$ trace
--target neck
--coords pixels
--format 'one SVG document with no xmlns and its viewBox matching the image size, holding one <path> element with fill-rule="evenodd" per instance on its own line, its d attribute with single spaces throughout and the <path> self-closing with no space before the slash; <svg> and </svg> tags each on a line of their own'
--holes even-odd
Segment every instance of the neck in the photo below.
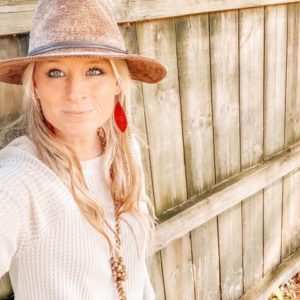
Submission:
<svg viewBox="0 0 300 300">
<path fill-rule="evenodd" d="M 70 147 L 80 161 L 92 159 L 97 157 L 103 154 L 103 151 L 98 135 L 96 134 L 92 136 L 64 137 L 62 138 L 65 144 Z"/>
</svg>

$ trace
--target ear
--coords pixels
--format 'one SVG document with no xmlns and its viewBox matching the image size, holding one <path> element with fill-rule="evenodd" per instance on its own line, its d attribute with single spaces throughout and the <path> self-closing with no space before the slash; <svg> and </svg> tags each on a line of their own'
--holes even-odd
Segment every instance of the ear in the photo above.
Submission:
<svg viewBox="0 0 300 300">
<path fill-rule="evenodd" d="M 37 98 L 39 98 L 38 91 L 35 87 L 34 89 L 34 92 Z"/>
<path fill-rule="evenodd" d="M 39 98 L 38 95 L 38 91 L 36 83 L 34 79 L 33 80 L 33 86 L 35 95 Z"/>
</svg>

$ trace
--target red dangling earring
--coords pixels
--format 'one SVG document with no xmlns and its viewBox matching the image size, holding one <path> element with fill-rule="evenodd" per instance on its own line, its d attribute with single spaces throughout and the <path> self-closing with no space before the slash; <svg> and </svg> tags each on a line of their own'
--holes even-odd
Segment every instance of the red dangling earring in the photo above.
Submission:
<svg viewBox="0 0 300 300">
<path fill-rule="evenodd" d="M 119 101 L 118 101 L 116 105 L 115 106 L 114 112 L 114 116 L 116 124 L 121 131 L 122 132 L 124 132 L 126 130 L 127 126 L 127 120 L 126 115 Z"/>
</svg>

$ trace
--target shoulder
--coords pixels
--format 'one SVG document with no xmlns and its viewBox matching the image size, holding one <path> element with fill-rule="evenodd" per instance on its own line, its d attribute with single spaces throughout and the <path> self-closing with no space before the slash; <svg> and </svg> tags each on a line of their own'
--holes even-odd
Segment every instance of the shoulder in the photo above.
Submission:
<svg viewBox="0 0 300 300">
<path fill-rule="evenodd" d="M 19 217 L 26 232 L 27 241 L 40 237 L 43 233 L 57 223 L 57 221 L 70 213 L 77 211 L 77 207 L 72 195 L 65 184 L 57 177 L 55 173 L 36 157 L 32 148 L 28 141 L 17 140 L 5 147 L 0 152 L 0 219 L 1 217 L 1 208 L 9 209 L 12 220 L 15 214 Z"/>
<path fill-rule="evenodd" d="M 31 165 L 37 160 L 34 147 L 29 138 L 25 136 L 22 136 L 15 139 L 7 145 L 2 149 L 0 151 L 0 189 L 13 189 L 20 185 L 24 180 L 28 180 L 30 177 L 30 173 L 32 168 Z"/>
<path fill-rule="evenodd" d="M 34 146 L 27 137 L 22 136 L 9 144 L 0 151 L 0 191 L 10 196 L 11 200 L 17 203 L 17 205 L 24 208 L 26 206 L 28 209 L 34 207 L 35 210 L 41 209 L 42 212 L 45 208 L 52 210 L 54 209 L 61 210 L 68 207 L 72 204 L 72 196 L 67 187 L 53 171 L 37 157 Z"/>
</svg>

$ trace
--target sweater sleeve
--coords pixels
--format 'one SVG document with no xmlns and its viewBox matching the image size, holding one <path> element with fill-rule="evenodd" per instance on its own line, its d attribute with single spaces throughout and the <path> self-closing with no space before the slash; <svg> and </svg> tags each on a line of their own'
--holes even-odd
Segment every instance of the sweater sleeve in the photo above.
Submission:
<svg viewBox="0 0 300 300">
<path fill-rule="evenodd" d="M 0 278 L 9 271 L 11 263 L 12 258 L 18 251 L 20 247 L 21 241 L 21 228 L 22 230 L 21 218 L 19 214 L 19 210 L 13 202 L 9 198 L 7 194 L 0 190 Z"/>
<path fill-rule="evenodd" d="M 145 276 L 145 283 L 144 287 L 143 300 L 155 300 L 155 293 L 151 283 L 149 274 L 146 267 Z"/>
</svg>

